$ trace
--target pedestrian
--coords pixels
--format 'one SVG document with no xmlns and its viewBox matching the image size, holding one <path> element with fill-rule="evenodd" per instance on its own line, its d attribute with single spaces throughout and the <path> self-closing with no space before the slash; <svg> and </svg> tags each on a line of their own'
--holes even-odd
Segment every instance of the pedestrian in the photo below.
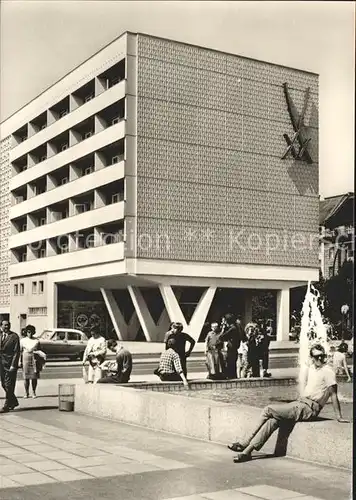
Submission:
<svg viewBox="0 0 356 500">
<path fill-rule="evenodd" d="M 1 324 L 0 339 L 0 374 L 1 384 L 5 394 L 5 402 L 3 407 L 0 411 L 0 413 L 6 413 L 13 409 L 19 405 L 18 401 L 15 395 L 15 390 L 17 373 L 20 356 L 20 338 L 16 333 L 11 331 L 11 326 L 9 321 L 3 320 Z"/>
<path fill-rule="evenodd" d="M 112 339 L 107 342 L 107 348 L 116 353 L 116 360 L 113 362 L 107 361 L 101 365 L 101 369 L 106 369 L 108 373 L 105 377 L 100 378 L 96 383 L 112 383 L 119 384 L 128 383 L 129 381 L 132 370 L 132 356 L 128 349 L 126 349 L 123 345 L 119 344 L 117 340 Z"/>
<path fill-rule="evenodd" d="M 235 463 L 245 462 L 251 460 L 253 450 L 260 450 L 272 434 L 282 423 L 308 421 L 318 416 L 321 410 L 327 402 L 330 397 L 336 417 L 339 422 L 348 422 L 342 418 L 339 400 L 337 394 L 337 384 L 334 371 L 326 363 L 327 358 L 324 347 L 319 344 L 315 344 L 309 351 L 311 364 L 308 369 L 308 374 L 303 396 L 297 400 L 289 403 L 270 405 L 264 408 L 259 421 L 254 430 L 249 437 L 241 441 L 235 442 L 227 447 L 233 451 L 238 453 L 234 460 Z"/>
<path fill-rule="evenodd" d="M 258 327 L 255 322 L 251 322 L 246 325 L 245 330 L 245 334 L 247 339 L 248 347 L 248 373 L 253 377 L 260 377 L 260 368 L 259 364 L 260 354 L 260 339 L 258 335 Z"/>
<path fill-rule="evenodd" d="M 245 334 L 241 340 L 238 350 L 237 372 L 237 378 L 246 378 L 248 375 L 248 342 L 246 337 Z"/>
<path fill-rule="evenodd" d="M 181 359 L 177 350 L 177 338 L 170 337 L 167 341 L 166 345 L 166 349 L 161 355 L 159 363 L 159 367 L 153 372 L 163 381 L 182 381 L 185 387 L 189 386 L 181 364 Z"/>
<path fill-rule="evenodd" d="M 240 343 L 241 339 L 238 332 L 235 322 L 235 318 L 233 314 L 227 313 L 224 317 L 222 323 L 222 333 L 220 337 L 221 341 L 226 342 L 226 378 L 231 379 L 237 379 L 237 364 L 238 350 Z"/>
<path fill-rule="evenodd" d="M 32 393 L 32 397 L 36 399 L 36 391 L 40 374 L 38 361 L 36 363 L 36 351 L 40 351 L 40 343 L 38 339 L 34 338 L 36 331 L 35 327 L 32 325 L 28 325 L 25 329 L 26 336 L 20 340 L 21 353 L 20 364 L 22 368 L 24 382 L 25 392 L 24 398 L 29 398 L 30 381 L 31 381 Z"/>
<path fill-rule="evenodd" d="M 346 343 L 341 343 L 336 350 L 333 355 L 332 362 L 332 366 L 334 371 L 336 375 L 346 375 L 348 382 L 351 382 L 351 375 L 347 363 L 346 354 L 348 349 Z M 346 349 L 345 347 L 346 344 Z"/>
<path fill-rule="evenodd" d="M 182 323 L 178 322 L 173 322 L 170 329 L 165 335 L 164 341 L 166 345 L 166 349 L 168 349 L 167 344 L 169 339 L 172 338 L 175 340 L 175 350 L 178 354 L 180 358 L 180 361 L 185 377 L 187 377 L 187 359 L 190 355 L 196 343 L 194 339 L 189 335 L 183 331 L 183 327 Z M 186 350 L 186 342 L 191 343 L 187 352 Z"/>
<path fill-rule="evenodd" d="M 269 349 L 271 338 L 267 332 L 267 328 L 264 322 L 261 319 L 260 323 L 259 336 L 259 358 L 262 363 L 263 377 L 268 378 L 272 376 L 268 371 L 269 365 Z"/>
<path fill-rule="evenodd" d="M 211 325 L 211 331 L 207 335 L 205 342 L 206 363 L 208 371 L 208 378 L 214 380 L 220 380 L 225 378 L 225 366 L 224 357 L 222 351 L 223 347 L 223 343 L 220 338 L 220 328 L 218 322 L 213 322 Z"/>
<path fill-rule="evenodd" d="M 96 326 L 92 326 L 91 331 L 90 330 L 91 336 L 88 341 L 87 346 L 84 352 L 83 359 L 83 376 L 87 383 L 96 383 L 101 377 L 101 370 L 100 366 L 105 360 L 107 348 L 106 342 L 105 338 L 101 336 L 100 332 Z"/>
</svg>

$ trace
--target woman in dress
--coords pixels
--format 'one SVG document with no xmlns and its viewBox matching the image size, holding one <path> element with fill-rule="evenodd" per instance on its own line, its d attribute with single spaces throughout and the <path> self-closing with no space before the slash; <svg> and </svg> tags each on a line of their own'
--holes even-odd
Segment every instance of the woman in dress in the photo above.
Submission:
<svg viewBox="0 0 356 500">
<path fill-rule="evenodd" d="M 39 372 L 37 368 L 35 352 L 39 350 L 39 340 L 33 338 L 36 331 L 35 327 L 32 325 L 28 325 L 25 330 L 26 334 L 26 337 L 24 337 L 20 340 L 21 350 L 21 355 L 22 361 L 21 361 L 23 373 L 25 392 L 24 398 L 29 398 L 30 381 L 31 381 L 32 391 L 32 397 L 36 399 L 36 392 L 39 375 Z"/>
<path fill-rule="evenodd" d="M 208 378 L 213 380 L 217 380 L 225 378 L 225 364 L 223 355 L 222 350 L 224 346 L 223 341 L 220 340 L 221 333 L 220 328 L 218 323 L 211 323 L 211 331 L 207 334 L 205 347 L 206 357 L 206 363 L 208 370 Z"/>
</svg>

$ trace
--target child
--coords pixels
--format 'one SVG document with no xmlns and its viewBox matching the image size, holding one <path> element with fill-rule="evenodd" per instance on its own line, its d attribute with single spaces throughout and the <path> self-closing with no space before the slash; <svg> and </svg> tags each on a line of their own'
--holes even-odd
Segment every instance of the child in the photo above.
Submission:
<svg viewBox="0 0 356 500">
<path fill-rule="evenodd" d="M 240 345 L 238 349 L 237 374 L 238 378 L 246 378 L 248 375 L 248 342 L 246 337 L 244 337 L 241 341 Z"/>
</svg>

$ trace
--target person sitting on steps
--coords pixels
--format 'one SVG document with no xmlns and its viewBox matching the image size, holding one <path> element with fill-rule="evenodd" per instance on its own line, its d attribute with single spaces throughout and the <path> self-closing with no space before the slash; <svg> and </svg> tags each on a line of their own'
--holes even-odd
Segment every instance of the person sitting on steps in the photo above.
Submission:
<svg viewBox="0 0 356 500">
<path fill-rule="evenodd" d="M 242 441 L 236 442 L 228 446 L 229 449 L 238 453 L 234 458 L 235 463 L 245 462 L 252 459 L 252 452 L 256 450 L 260 450 L 274 432 L 282 423 L 289 422 L 309 421 L 316 418 L 330 397 L 337 421 L 342 423 L 347 421 L 342 418 L 341 410 L 337 392 L 337 384 L 335 374 L 331 367 L 327 365 L 327 356 L 324 347 L 319 344 L 315 344 L 310 350 L 310 356 L 311 364 L 309 367 L 306 384 L 303 396 L 297 400 L 289 403 L 274 404 L 267 406 L 263 409 L 261 417 L 252 434 L 246 439 Z"/>
</svg>

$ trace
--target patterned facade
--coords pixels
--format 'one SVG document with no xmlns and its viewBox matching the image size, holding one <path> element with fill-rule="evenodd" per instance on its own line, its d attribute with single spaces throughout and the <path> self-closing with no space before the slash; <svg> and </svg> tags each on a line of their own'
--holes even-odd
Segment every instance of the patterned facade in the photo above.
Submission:
<svg viewBox="0 0 356 500">
<path fill-rule="evenodd" d="M 8 310 L 10 306 L 10 284 L 8 276 L 9 256 L 8 243 L 8 239 L 10 235 L 10 225 L 9 214 L 10 202 L 9 181 L 11 174 L 9 155 L 11 147 L 11 136 L 3 139 L 0 144 L 0 313 Z"/>
<path fill-rule="evenodd" d="M 138 246 L 137 257 L 190 261 L 244 263 L 314 267 L 318 267 L 318 77 L 312 74 L 139 34 L 137 62 L 137 220 L 138 236 L 150 241 L 150 245 Z M 304 121 L 309 126 L 312 138 L 309 151 L 314 161 L 311 165 L 290 158 L 281 160 L 287 146 L 282 134 L 294 135 L 283 89 L 285 81 L 289 86 L 291 95 L 298 111 L 302 111 L 306 87 L 310 87 L 310 95 Z M 302 252 L 293 242 L 298 237 L 306 246 Z M 265 241 L 271 242 L 267 252 Z"/>
</svg>

